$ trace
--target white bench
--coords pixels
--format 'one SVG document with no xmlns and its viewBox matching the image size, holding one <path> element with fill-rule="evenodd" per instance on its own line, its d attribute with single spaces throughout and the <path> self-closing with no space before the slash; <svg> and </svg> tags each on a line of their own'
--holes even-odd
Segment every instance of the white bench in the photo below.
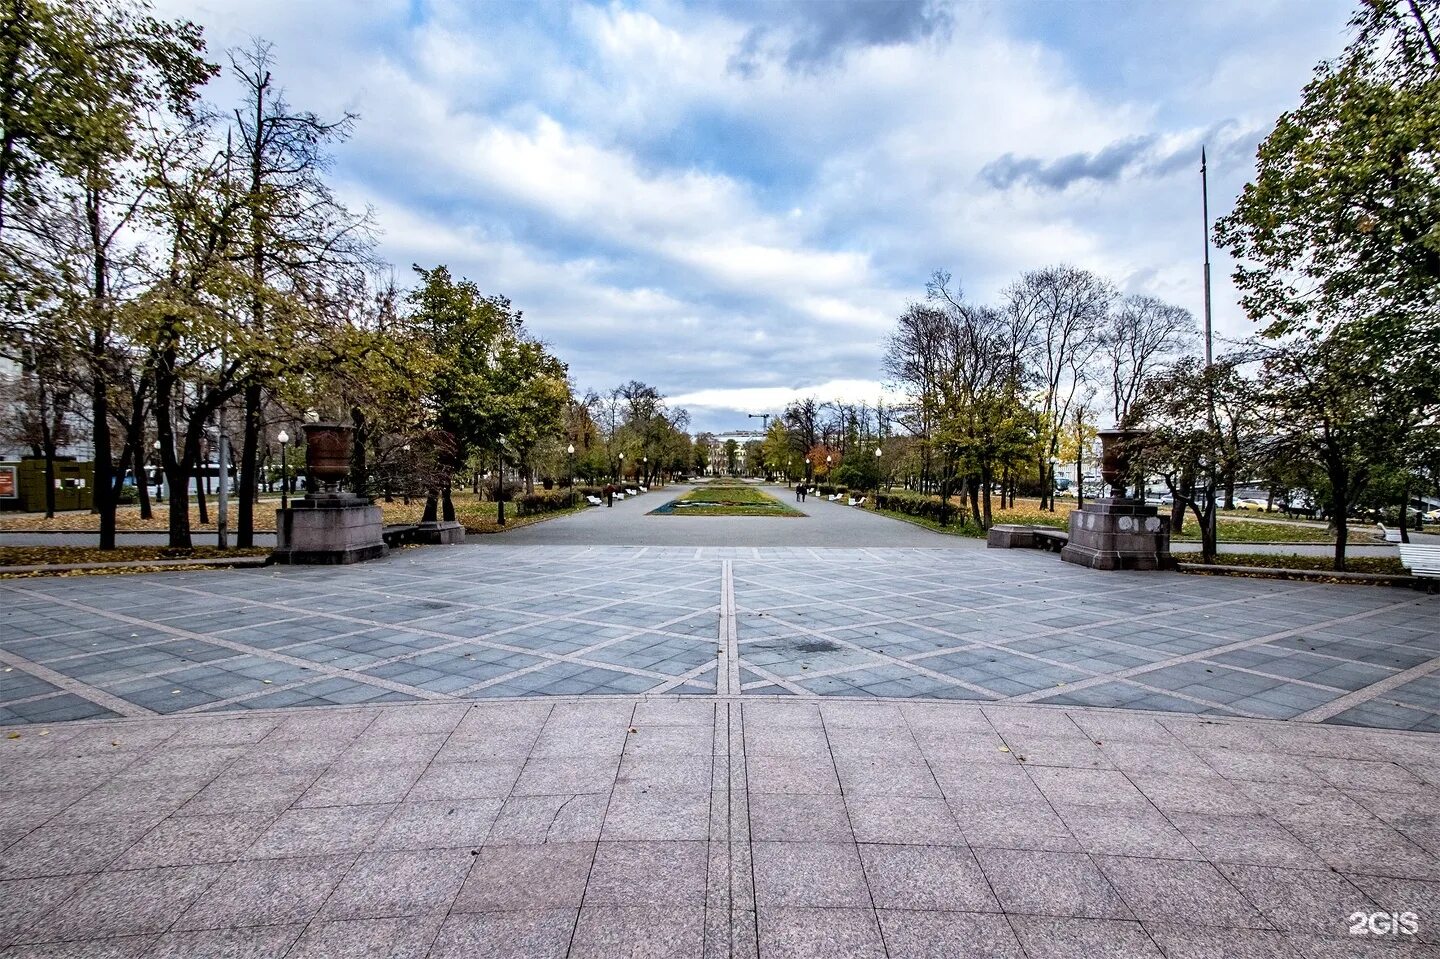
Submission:
<svg viewBox="0 0 1440 959">
<path fill-rule="evenodd" d="M 847 504 L 853 507 L 858 506 L 863 506 L 866 498 L 864 495 L 859 497 L 850 497 Z"/>
<path fill-rule="evenodd" d="M 634 496 L 639 496 L 639 490 L 632 488 L 627 488 L 625 491 L 627 495 Z"/>
<path fill-rule="evenodd" d="M 1401 535 L 1399 529 L 1390 529 L 1382 524 L 1377 524 L 1380 532 L 1386 543 L 1401 543 Z"/>
<path fill-rule="evenodd" d="M 840 498 L 840 494 L 831 494 L 826 497 L 827 501 L 834 502 Z"/>
<path fill-rule="evenodd" d="M 602 501 L 600 498 L 592 495 L 587 495 L 585 498 L 588 503 L 593 506 L 597 506 L 601 505 Z"/>
<path fill-rule="evenodd" d="M 1399 547 L 1402 564 L 1409 568 L 1413 576 L 1440 579 L 1440 545 L 1401 544 Z"/>
<path fill-rule="evenodd" d="M 613 495 L 615 499 L 622 500 L 626 499 L 626 493 L 617 491 Z"/>
</svg>

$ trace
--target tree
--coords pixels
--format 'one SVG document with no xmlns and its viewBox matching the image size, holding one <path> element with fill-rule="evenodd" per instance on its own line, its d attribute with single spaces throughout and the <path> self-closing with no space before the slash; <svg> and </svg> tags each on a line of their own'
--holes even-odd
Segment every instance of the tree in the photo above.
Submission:
<svg viewBox="0 0 1440 959">
<path fill-rule="evenodd" d="M 354 283 L 356 271 L 370 263 L 371 240 L 368 216 L 353 216 L 334 197 L 322 175 L 328 164 L 326 145 L 346 138 L 356 118 L 348 113 L 335 120 L 323 120 L 312 112 L 293 110 L 273 81 L 271 45 L 257 39 L 249 48 L 231 53 L 231 72 L 241 83 L 245 99 L 234 115 L 239 160 L 245 170 L 245 257 L 249 271 L 249 336 L 263 336 L 268 322 L 286 322 L 287 300 L 320 285 Z M 273 370 L 247 370 L 239 477 L 238 546 L 253 546 L 253 504 L 258 481 L 262 397 L 265 388 L 273 385 Z"/>
<path fill-rule="evenodd" d="M 729 475 L 737 475 L 739 468 L 739 456 L 740 446 L 734 438 L 726 440 L 723 446 L 723 450 L 727 469 Z"/>
<path fill-rule="evenodd" d="M 1068 417 L 1070 405 L 1087 373 L 1087 367 L 1100 345 L 1100 335 L 1117 293 L 1109 282 L 1085 270 L 1064 264 L 1027 272 L 1004 293 L 1017 341 L 1025 344 L 1038 379 L 1039 393 L 1037 429 L 1041 442 L 1037 457 L 1042 481 L 1042 505 L 1054 510 L 1054 476 L 1050 461 L 1058 456 L 1060 436 Z"/>
<path fill-rule="evenodd" d="M 497 510 L 503 511 L 507 446 L 521 466 L 543 432 L 561 430 L 570 398 L 565 366 L 525 333 L 521 316 L 503 296 L 484 296 L 472 280 L 454 279 L 445 265 L 429 269 L 414 267 L 422 282 L 407 297 L 414 319 L 427 330 L 438 362 L 429 403 L 434 411 L 436 427 L 456 440 L 456 464 L 476 455 L 492 455 L 497 465 Z"/>
<path fill-rule="evenodd" d="M 1261 406 L 1268 418 L 1269 455 L 1276 458 L 1293 458 L 1317 464 L 1323 479 L 1321 495 L 1336 538 L 1333 564 L 1336 571 L 1345 570 L 1349 515 L 1378 469 L 1392 463 L 1397 438 L 1407 432 L 1409 412 L 1404 409 L 1404 399 L 1384 391 L 1380 374 L 1365 364 L 1365 349 L 1356 346 L 1348 337 L 1332 336 L 1312 342 L 1301 341 L 1267 351 L 1260 380 Z"/>
<path fill-rule="evenodd" d="M 1208 369 L 1200 359 L 1188 356 L 1145 384 L 1130 411 L 1131 423 L 1148 431 L 1133 457 L 1136 475 L 1159 475 L 1171 494 L 1181 517 L 1185 508 L 1191 509 L 1201 530 L 1201 562 L 1214 564 L 1217 553 L 1215 526 L 1219 469 L 1216 454 L 1222 440 L 1215 420 L 1205 413 L 1210 397 L 1215 395 L 1227 364 L 1223 359 Z"/>
<path fill-rule="evenodd" d="M 1194 338 L 1195 322 L 1189 311 L 1147 295 L 1136 294 L 1127 297 L 1108 316 L 1099 334 L 1100 352 L 1109 380 L 1112 423 L 1122 427 L 1147 378 L 1161 372 L 1184 352 Z"/>
</svg>

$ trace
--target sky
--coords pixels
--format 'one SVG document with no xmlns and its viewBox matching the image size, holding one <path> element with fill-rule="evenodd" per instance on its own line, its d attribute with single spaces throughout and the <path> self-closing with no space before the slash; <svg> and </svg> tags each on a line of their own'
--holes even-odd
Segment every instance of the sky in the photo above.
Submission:
<svg viewBox="0 0 1440 959">
<path fill-rule="evenodd" d="M 273 44 L 276 77 L 292 105 L 324 115 L 359 114 L 350 140 L 336 147 L 331 182 L 349 206 L 374 210 L 382 254 L 408 286 L 411 266 L 444 264 L 523 309 L 528 328 L 567 362 L 577 389 L 604 389 L 637 378 L 691 411 L 693 429 L 722 431 L 759 425 L 744 414 L 776 411 L 795 396 L 871 401 L 882 391 L 880 358 L 894 321 L 937 269 L 950 273 L 972 301 L 993 303 L 1022 271 L 1065 262 L 1108 276 L 1122 293 L 1149 293 L 1202 314 L 1203 223 L 1200 208 L 1199 149 L 1208 150 L 1211 218 L 1225 214 L 1253 172 L 1255 149 L 1281 112 L 1294 106 L 1315 64 L 1345 47 L 1350 0 L 1037 0 L 549 3 L 446 0 L 160 0 L 157 10 L 204 25 L 213 58 L 258 36 Z M 1216 337 L 1242 337 L 1253 331 L 1228 280 L 1234 263 L 1213 252 Z M 228 108 L 238 93 L 222 78 L 206 92 L 211 104 Z"/>
</svg>

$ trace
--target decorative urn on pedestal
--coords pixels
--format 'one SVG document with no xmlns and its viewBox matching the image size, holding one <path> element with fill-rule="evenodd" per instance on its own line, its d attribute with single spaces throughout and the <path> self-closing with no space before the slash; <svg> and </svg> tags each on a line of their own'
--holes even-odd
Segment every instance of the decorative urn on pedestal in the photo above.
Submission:
<svg viewBox="0 0 1440 959">
<path fill-rule="evenodd" d="M 340 484 L 349 475 L 353 436 L 353 427 L 335 423 L 308 423 L 303 426 L 306 442 L 306 474 L 312 490 L 283 509 L 277 510 L 277 546 L 273 556 L 274 562 L 288 564 L 334 565 L 349 564 L 383 556 L 387 551 L 382 538 L 383 525 L 380 509 L 367 498 L 340 489 Z"/>
<path fill-rule="evenodd" d="M 1120 569 L 1147 570 L 1171 568 L 1169 517 L 1161 517 L 1157 508 L 1125 495 L 1131 476 L 1131 461 L 1136 442 L 1149 435 L 1142 430 L 1116 428 L 1099 432 L 1101 443 L 1101 476 L 1113 494 L 1070 512 L 1068 541 L 1061 552 L 1062 560 L 1091 568 L 1111 570 Z"/>
</svg>

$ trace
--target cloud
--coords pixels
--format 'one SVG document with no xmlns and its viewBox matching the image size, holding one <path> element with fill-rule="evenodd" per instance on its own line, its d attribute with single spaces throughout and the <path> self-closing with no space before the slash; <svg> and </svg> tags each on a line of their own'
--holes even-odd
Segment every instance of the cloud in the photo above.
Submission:
<svg viewBox="0 0 1440 959">
<path fill-rule="evenodd" d="M 840 393 L 839 384 L 875 384 L 883 341 L 895 317 L 935 269 L 949 269 L 976 300 L 992 300 L 1020 271 L 1064 260 L 1104 273 L 1128 291 L 1151 292 L 1200 312 L 1198 146 L 1210 147 L 1211 214 L 1222 215 L 1253 169 L 1253 148 L 1277 115 L 1294 103 L 1315 61 L 1340 49 L 1350 0 L 1310 0 L 1305 18 L 1277 0 L 1224 0 L 1199 8 L 1147 3 L 1125 10 L 1019 0 L 1010 4 L 697 2 L 653 0 L 513 4 L 396 0 L 154 0 L 162 11 L 202 22 L 215 52 L 257 34 L 275 42 L 278 78 L 294 106 L 327 115 L 355 109 L 361 116 L 352 141 L 337 147 L 333 176 L 353 206 L 373 206 L 383 234 L 379 251 L 407 282 L 409 263 L 443 264 L 512 300 L 564 360 L 581 388 L 641 379 L 696 407 L 695 428 L 735 427 L 735 414 L 797 395 Z M 1216 251 L 1216 329 L 1233 334 L 1247 329 L 1227 280 L 1231 265 Z M 236 91 L 222 80 L 208 94 L 223 116 Z"/>
<path fill-rule="evenodd" d="M 776 16 L 779 22 L 755 24 L 744 34 L 728 64 L 730 71 L 749 78 L 759 72 L 766 61 L 776 60 L 791 72 L 816 71 L 836 64 L 850 50 L 867 46 L 906 44 L 934 36 L 947 34 L 954 24 L 948 5 L 922 0 L 831 0 L 822 2 L 753 5 L 747 9 L 754 14 Z"/>
</svg>

